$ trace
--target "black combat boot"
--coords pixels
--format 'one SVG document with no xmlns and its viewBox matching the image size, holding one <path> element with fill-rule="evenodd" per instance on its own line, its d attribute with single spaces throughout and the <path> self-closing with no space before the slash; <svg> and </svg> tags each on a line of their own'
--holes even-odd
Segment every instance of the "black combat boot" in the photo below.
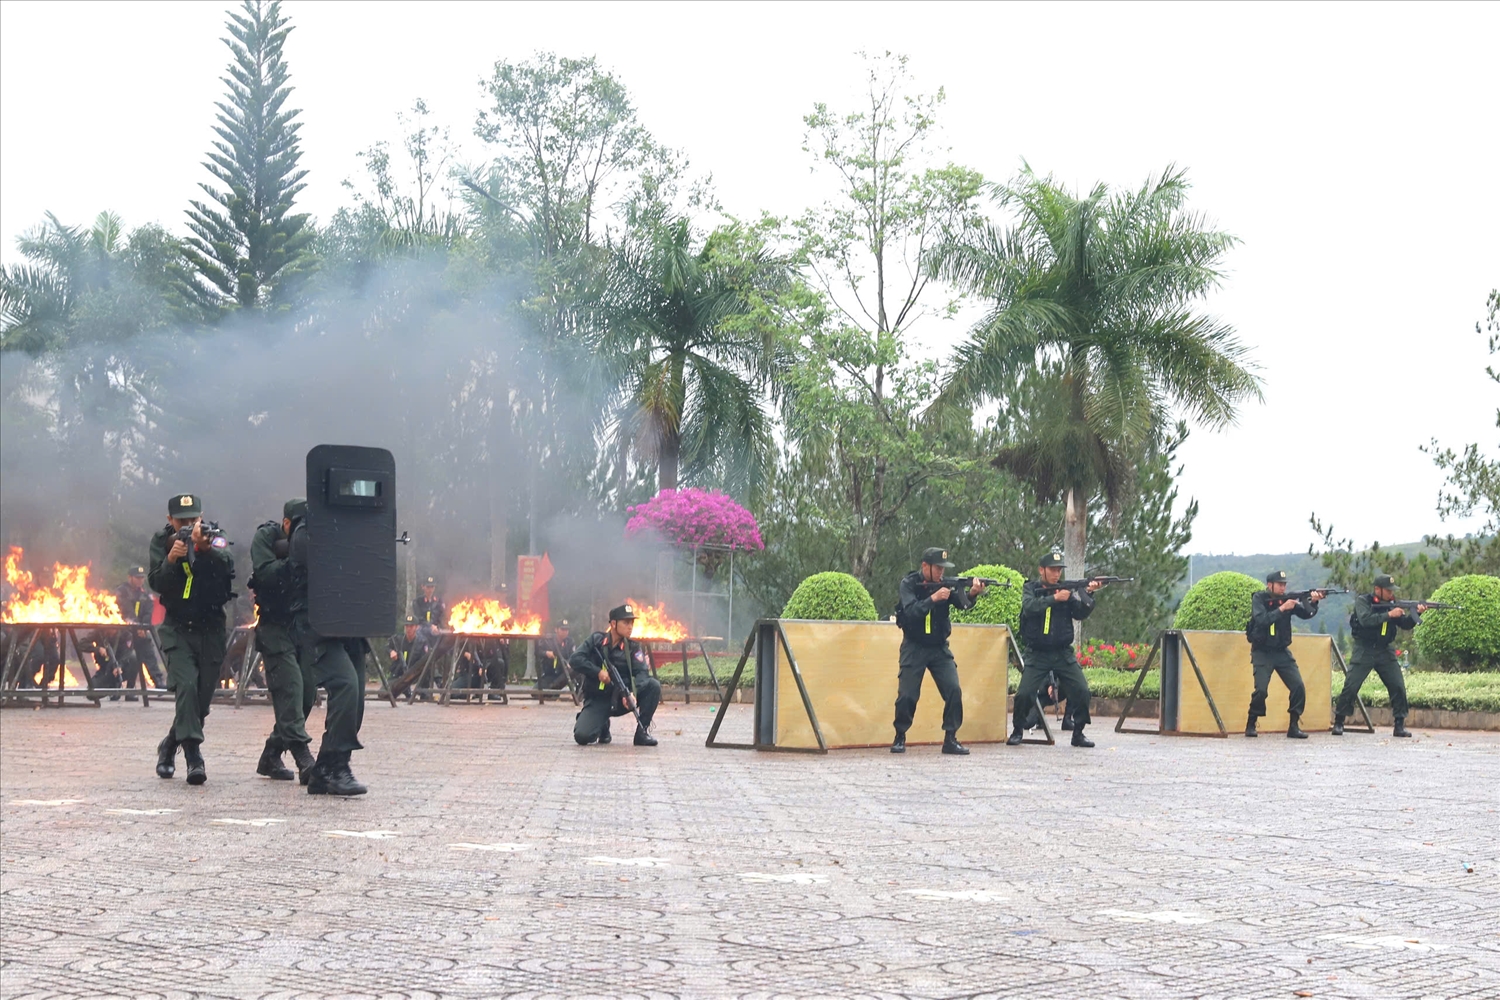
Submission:
<svg viewBox="0 0 1500 1000">
<path fill-rule="evenodd" d="M 1404 738 L 1409 738 L 1413 735 L 1405 728 L 1404 717 L 1397 715 L 1394 719 L 1393 737 Z"/>
<path fill-rule="evenodd" d="M 1022 744 L 1025 732 L 1021 729 L 1013 727 L 1011 733 L 1006 742 L 1007 746 L 1018 746 Z"/>
<path fill-rule="evenodd" d="M 276 780 L 291 781 L 294 777 L 294 773 L 283 765 L 282 758 L 282 751 L 274 737 L 267 740 L 257 766 L 257 774 Z"/>
<path fill-rule="evenodd" d="M 597 741 L 601 745 L 606 745 L 612 743 L 612 738 L 609 721 L 606 720 Z"/>
<path fill-rule="evenodd" d="M 186 780 L 189 785 L 202 785 L 207 781 L 205 763 L 201 753 L 199 742 L 184 742 L 182 746 L 187 772 Z"/>
<path fill-rule="evenodd" d="M 1299 728 L 1298 722 L 1300 715 L 1293 713 L 1289 713 L 1289 727 L 1286 734 L 1287 738 L 1292 739 L 1304 739 L 1308 738 L 1308 734 Z"/>
<path fill-rule="evenodd" d="M 954 732 L 946 732 L 942 746 L 941 753 L 947 755 L 969 755 L 970 751 L 959 742 Z"/>
<path fill-rule="evenodd" d="M 1091 748 L 1095 747 L 1095 743 L 1087 738 L 1084 733 L 1084 726 L 1081 724 L 1077 724 L 1074 729 L 1071 741 L 1073 747 Z"/>
<path fill-rule="evenodd" d="M 355 796 L 365 794 L 368 789 L 354 778 L 349 766 L 349 752 L 320 751 L 309 778 L 308 793 L 312 795 Z"/>
<path fill-rule="evenodd" d="M 1333 725 L 1330 731 L 1330 735 L 1335 736 L 1340 736 L 1344 735 L 1344 728 L 1345 716 L 1341 715 L 1335 715 Z"/>
<path fill-rule="evenodd" d="M 649 734 L 648 730 L 638 726 L 635 733 L 633 742 L 635 746 L 658 746 L 658 740 Z"/>
<path fill-rule="evenodd" d="M 174 734 L 170 731 L 167 736 L 158 744 L 157 751 L 158 756 L 156 770 L 158 777 L 165 779 L 173 779 L 175 772 L 175 758 L 178 747 Z"/>
<path fill-rule="evenodd" d="M 298 781 L 303 786 L 308 785 L 311 773 L 315 765 L 315 760 L 306 743 L 292 743 L 290 750 L 298 771 Z"/>
<path fill-rule="evenodd" d="M 1244 733 L 1245 737 L 1254 738 L 1259 736 L 1256 728 L 1257 724 L 1257 716 L 1250 714 L 1247 720 L 1247 724 Z"/>
<path fill-rule="evenodd" d="M 890 752 L 896 754 L 904 753 L 906 749 L 906 737 L 904 732 L 897 732 L 890 748 Z"/>
</svg>

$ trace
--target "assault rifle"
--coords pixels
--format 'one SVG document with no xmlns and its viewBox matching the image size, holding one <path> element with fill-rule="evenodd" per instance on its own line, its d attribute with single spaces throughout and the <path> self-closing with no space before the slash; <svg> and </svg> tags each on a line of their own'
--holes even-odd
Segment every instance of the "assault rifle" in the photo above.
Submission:
<svg viewBox="0 0 1500 1000">
<path fill-rule="evenodd" d="M 622 698 L 636 720 L 639 732 L 648 732 L 641 719 L 632 687 L 626 684 L 621 677 L 617 669 L 608 657 L 607 638 L 604 645 L 594 647 L 600 654 L 604 669 L 608 671 L 611 683 L 621 692 Z M 599 687 L 603 691 L 606 686 L 604 682 L 600 682 Z"/>
<path fill-rule="evenodd" d="M 925 596 L 929 595 L 939 589 L 948 588 L 955 591 L 962 590 L 966 592 L 971 589 L 976 582 L 988 587 L 1010 587 L 1012 583 L 991 578 L 971 576 L 964 577 L 944 577 L 937 581 L 924 581 L 920 584 Z"/>
<path fill-rule="evenodd" d="M 1279 597 L 1272 595 L 1276 599 L 1275 603 L 1279 604 L 1283 601 L 1290 600 L 1301 602 L 1307 601 L 1314 592 L 1322 593 L 1325 597 L 1335 595 L 1349 594 L 1349 590 L 1330 587 L 1319 587 L 1295 592 L 1289 591 Z"/>
<path fill-rule="evenodd" d="M 1381 612 L 1386 612 L 1398 607 L 1409 613 L 1414 613 L 1418 611 L 1419 606 L 1429 611 L 1434 610 L 1453 610 L 1462 611 L 1466 609 L 1462 606 L 1437 602 L 1412 600 L 1372 601 L 1372 609 Z"/>
<path fill-rule="evenodd" d="M 1135 578 L 1126 578 L 1100 575 L 1083 579 L 1071 580 L 1060 580 L 1054 584 L 1039 584 L 1039 589 L 1044 593 L 1048 593 L 1063 589 L 1071 591 L 1085 591 L 1091 582 L 1098 582 L 1101 587 L 1119 583 L 1134 582 Z"/>
</svg>

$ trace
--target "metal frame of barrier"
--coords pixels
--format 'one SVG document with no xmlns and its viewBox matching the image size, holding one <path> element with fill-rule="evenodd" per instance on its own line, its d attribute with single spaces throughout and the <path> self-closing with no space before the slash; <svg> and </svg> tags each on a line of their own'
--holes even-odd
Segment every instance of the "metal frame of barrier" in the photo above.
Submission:
<svg viewBox="0 0 1500 1000">
<path fill-rule="evenodd" d="M 1123 706 L 1114 728 L 1116 733 L 1227 738 L 1229 734 L 1185 631 L 1169 629 L 1159 632 L 1150 652 L 1140 668 L 1137 679 Z M 1185 650 L 1197 681 L 1219 729 L 1218 733 L 1184 733 L 1179 730 L 1178 700 L 1181 677 L 1181 654 Z M 1157 726 L 1153 728 L 1126 728 L 1125 723 L 1131 709 L 1137 700 L 1144 680 L 1159 652 L 1161 656 L 1161 677 Z M 1330 640 L 1331 661 L 1347 678 L 1348 670 L 1338 645 Z M 1374 727 L 1362 699 L 1356 692 L 1356 702 L 1365 722 L 1366 732 L 1375 733 Z"/>
<path fill-rule="evenodd" d="M 753 750 L 793 753 L 827 754 L 828 746 L 795 654 L 792 650 L 781 619 L 758 619 L 746 640 L 739 662 L 725 685 L 705 745 L 710 748 Z M 777 649 L 778 643 L 797 687 L 801 702 L 818 747 L 793 747 L 777 745 Z M 718 733 L 753 652 L 755 661 L 752 743 L 720 742 Z M 1037 698 L 1035 702 L 1044 738 L 1024 738 L 1023 743 L 1055 746 L 1056 741 L 1040 702 Z M 1009 687 L 1008 673 L 1012 657 L 1024 673 L 1025 663 L 1013 636 L 1007 635 L 1006 687 Z M 1006 697 L 1007 713 L 1012 699 Z"/>
<path fill-rule="evenodd" d="M 138 623 L 111 624 L 51 623 L 5 623 L 4 628 L 11 635 L 0 677 L 0 706 L 29 704 L 39 700 L 43 707 L 99 707 L 103 698 L 140 696 L 143 707 L 149 707 L 150 696 L 166 697 L 170 694 L 165 688 L 146 688 L 143 681 L 150 668 L 143 668 L 141 687 L 96 687 L 93 674 L 85 663 L 78 637 L 79 632 L 100 634 L 113 638 L 107 644 L 113 659 L 119 661 L 118 650 L 125 631 L 144 630 L 150 634 L 158 668 L 164 672 L 166 662 L 155 627 Z M 56 673 L 57 687 L 52 689 L 50 678 L 37 687 L 21 687 L 25 665 L 39 637 L 46 632 L 56 633 L 59 643 L 60 660 Z M 66 687 L 69 644 L 87 687 Z M 67 705 L 66 696 L 85 699 L 88 705 Z M 29 636 L 22 649 L 22 639 L 28 632 Z"/>
</svg>

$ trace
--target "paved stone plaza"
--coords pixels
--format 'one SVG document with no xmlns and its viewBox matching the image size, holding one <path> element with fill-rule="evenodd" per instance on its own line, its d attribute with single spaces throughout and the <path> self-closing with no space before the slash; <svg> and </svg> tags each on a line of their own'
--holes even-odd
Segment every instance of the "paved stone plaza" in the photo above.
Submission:
<svg viewBox="0 0 1500 1000">
<path fill-rule="evenodd" d="M 371 702 L 355 770 L 372 792 L 354 801 L 321 798 L 252 775 L 271 711 L 216 707 L 208 722 L 206 787 L 155 778 L 153 746 L 169 724 L 168 705 L 0 712 L 3 997 L 740 997 L 1085 998 L 1132 997 L 1500 998 L 1500 733 L 1423 732 L 1408 742 L 1367 735 L 1215 740 L 1118 735 L 1096 725 L 1099 748 L 977 746 L 969 759 L 944 758 L 926 746 L 898 758 L 882 751 L 845 751 L 822 757 L 705 749 L 710 706 L 663 705 L 657 750 L 615 744 L 581 749 L 570 741 L 571 706 L 390 707 Z M 722 736 L 747 738 L 750 708 L 735 707 Z"/>
</svg>

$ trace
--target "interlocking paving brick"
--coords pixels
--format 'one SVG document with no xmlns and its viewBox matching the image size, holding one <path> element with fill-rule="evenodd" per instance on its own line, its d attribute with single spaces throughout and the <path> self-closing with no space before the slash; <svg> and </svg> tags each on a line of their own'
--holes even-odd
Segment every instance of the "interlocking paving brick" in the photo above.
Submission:
<svg viewBox="0 0 1500 1000">
<path fill-rule="evenodd" d="M 154 777 L 154 746 L 170 720 L 165 706 L 0 712 L 0 995 L 6 998 L 747 998 L 1293 998 L 1499 998 L 1500 984 L 1500 734 L 1423 732 L 1408 742 L 1378 736 L 1196 740 L 1092 731 L 1099 748 L 977 746 L 969 759 L 941 757 L 934 748 L 802 756 L 705 749 L 710 706 L 663 705 L 656 748 L 574 746 L 567 706 L 389 706 L 370 702 L 356 772 L 372 792 L 354 801 L 307 796 L 302 788 L 253 776 L 270 709 L 216 707 L 208 722 L 208 784 L 198 789 Z M 723 737 L 745 738 L 750 707 L 733 707 Z"/>
</svg>

